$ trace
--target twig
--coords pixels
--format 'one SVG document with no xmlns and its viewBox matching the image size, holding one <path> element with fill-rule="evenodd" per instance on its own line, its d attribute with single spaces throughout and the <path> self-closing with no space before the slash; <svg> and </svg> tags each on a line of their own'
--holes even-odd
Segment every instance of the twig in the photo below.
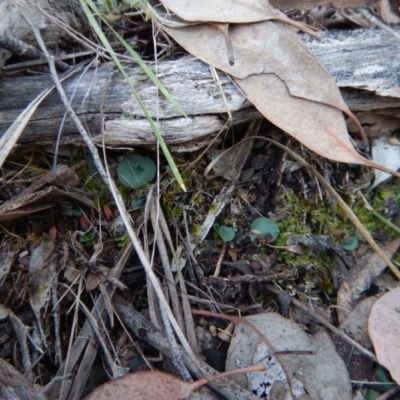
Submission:
<svg viewBox="0 0 400 400">
<path fill-rule="evenodd" d="M 200 368 L 197 360 L 174 316 L 164 295 L 160 284 L 149 262 L 138 238 L 132 226 L 130 218 L 121 195 L 113 180 L 109 178 L 107 173 L 102 163 L 97 149 L 86 130 L 69 103 L 64 90 L 61 85 L 54 66 L 54 58 L 48 52 L 37 28 L 33 26 L 31 26 L 37 40 L 43 52 L 48 60 L 51 77 L 59 93 L 60 97 L 70 116 L 77 128 L 93 157 L 94 162 L 102 179 L 109 189 L 113 196 L 126 229 L 138 256 L 156 292 L 162 307 L 164 308 L 173 327 L 182 345 L 188 354 L 198 366 Z"/>
<path fill-rule="evenodd" d="M 8 317 L 10 321 L 17 338 L 19 344 L 22 357 L 23 361 L 23 367 L 25 372 L 25 376 L 30 383 L 34 382 L 31 369 L 31 361 L 29 356 L 29 352 L 27 342 L 27 331 L 24 325 L 18 317 L 8 309 Z"/>
<path fill-rule="evenodd" d="M 371 22 L 374 27 L 378 27 L 386 32 L 387 32 L 395 37 L 400 40 L 400 36 L 398 33 L 372 13 L 370 9 L 366 7 L 359 7 L 358 10 L 364 18 L 365 18 Z"/>
<path fill-rule="evenodd" d="M 80 308 L 83 312 L 91 325 L 99 343 L 100 343 L 103 353 L 108 364 L 112 371 L 112 376 L 114 379 L 118 377 L 123 376 L 126 371 L 126 368 L 123 368 L 117 365 L 113 360 L 106 344 L 101 333 L 98 325 L 96 320 L 91 313 L 87 308 L 85 304 L 77 298 Z M 77 297 L 75 293 L 67 286 L 64 286 L 66 290 L 68 290 L 73 296 Z"/>
<path fill-rule="evenodd" d="M 49 399 L 54 399 L 59 397 L 58 392 L 59 387 L 58 382 L 59 377 L 62 376 L 67 375 L 73 371 L 88 343 L 94 343 L 89 339 L 92 335 L 92 328 L 89 322 L 87 320 L 77 336 L 73 345 L 71 345 L 66 358 L 59 368 L 55 378 L 46 387 L 45 393 Z M 132 245 L 130 244 L 124 249 L 123 249 L 118 261 L 111 274 L 114 278 L 119 278 L 132 252 Z M 102 295 L 101 295 L 95 304 L 91 312 L 94 318 L 97 319 L 104 317 L 106 313 L 105 308 L 104 299 Z M 89 356 L 85 353 L 86 358 L 92 357 L 93 362 L 97 353 L 97 352 Z M 114 289 L 112 287 L 108 289 L 110 294 L 110 296 Z"/>
<path fill-rule="evenodd" d="M 162 332 L 156 328 L 139 313 L 134 309 L 132 305 L 123 300 L 120 296 L 116 295 L 114 298 L 114 303 L 115 309 L 124 323 L 134 334 L 165 355 L 171 358 L 171 351 L 168 342 Z M 208 385 L 224 396 L 229 400 L 255 400 L 259 398 L 248 391 L 230 380 L 222 379 L 215 383 L 209 381 Z M 184 363 L 192 372 L 198 378 L 206 378 L 218 372 L 200 359 L 194 365 L 191 358 L 181 349 L 180 349 Z M 197 363 L 201 365 L 202 370 L 200 372 L 197 368 Z"/>
<path fill-rule="evenodd" d="M 214 277 L 218 277 L 220 273 L 221 267 L 226 251 L 227 247 L 227 243 L 225 242 L 224 242 L 218 259 L 215 270 L 213 275 Z"/>
<path fill-rule="evenodd" d="M 336 201 L 354 225 L 360 232 L 372 248 L 385 262 L 389 267 L 395 276 L 400 280 L 400 272 L 391 261 L 381 248 L 377 244 L 369 232 L 367 231 L 358 218 L 351 209 L 334 189 L 316 169 L 296 153 L 287 147 L 275 141 L 265 138 L 259 138 L 268 141 L 287 152 L 297 161 L 302 165 L 310 170 L 326 190 Z"/>
<path fill-rule="evenodd" d="M 24 42 L 14 38 L 5 32 L 0 34 L 0 47 L 8 51 L 13 54 L 17 55 L 25 59 L 30 60 L 34 60 L 43 59 L 44 57 L 43 53 L 38 50 L 34 47 L 29 45 Z M 69 69 L 70 67 L 69 65 L 59 60 L 55 61 L 56 68 L 60 71 L 63 72 Z"/>
<path fill-rule="evenodd" d="M 181 329 L 184 330 L 184 324 L 182 311 L 171 268 L 163 235 L 158 222 L 158 210 L 153 197 L 150 202 L 150 215 L 155 235 L 155 239 L 158 248 L 167 282 L 168 290 L 176 317 Z M 164 310 L 161 306 L 160 311 L 164 324 L 167 339 L 171 347 L 173 363 L 180 373 L 183 379 L 190 382 L 192 381 L 191 377 L 182 361 L 174 335 Z"/>
<path fill-rule="evenodd" d="M 150 214 L 153 230 L 155 233 L 155 241 L 156 241 L 163 267 L 167 283 L 170 299 L 176 320 L 183 331 L 184 325 L 181 306 L 180 305 L 175 283 L 171 268 L 171 265 L 168 258 L 168 254 L 163 235 L 158 222 L 156 205 L 153 197 L 150 202 Z"/>
<path fill-rule="evenodd" d="M 52 313 L 54 320 L 54 325 L 55 347 L 55 364 L 59 365 L 63 362 L 60 334 L 60 317 L 57 291 L 58 283 L 58 274 L 56 273 L 52 282 L 51 298 L 52 302 L 53 310 L 52 308 Z"/>
</svg>

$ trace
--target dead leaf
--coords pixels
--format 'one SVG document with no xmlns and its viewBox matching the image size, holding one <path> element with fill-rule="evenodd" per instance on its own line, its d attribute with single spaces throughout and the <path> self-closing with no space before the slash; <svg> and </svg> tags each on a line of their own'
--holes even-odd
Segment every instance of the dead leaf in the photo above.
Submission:
<svg viewBox="0 0 400 400">
<path fill-rule="evenodd" d="M 378 12 L 382 19 L 388 24 L 400 24 L 400 13 L 398 1 L 385 0 L 381 0 L 377 2 L 377 6 Z"/>
<path fill-rule="evenodd" d="M 212 167 L 214 174 L 213 176 L 207 176 L 207 179 L 215 178 L 217 176 L 221 176 L 225 179 L 232 181 L 236 181 L 239 177 L 242 171 L 242 169 L 251 151 L 253 143 L 253 140 L 244 141 L 234 148 L 227 151 L 223 150 L 211 149 L 207 152 L 207 156 L 214 161 Z M 208 171 L 211 166 L 208 166 L 205 175 Z"/>
<path fill-rule="evenodd" d="M 35 204 L 20 208 L 15 211 L 6 212 L 0 214 L 0 222 L 10 221 L 26 216 L 31 215 L 44 210 L 54 207 L 56 203 L 55 202 L 51 202 L 45 201 L 47 202 L 42 202 L 39 204 Z"/>
<path fill-rule="evenodd" d="M 205 62 L 233 76 L 236 82 L 249 99 L 266 118 L 309 148 L 324 157 L 337 161 L 361 164 L 384 170 L 388 169 L 371 162 L 356 152 L 349 138 L 342 112 L 347 114 L 363 132 L 362 127 L 343 101 L 336 83 L 328 71 L 314 58 L 301 41 L 288 26 L 279 22 L 273 22 L 265 19 L 274 19 L 272 10 L 269 18 L 265 17 L 263 22 L 247 22 L 257 20 L 249 16 L 255 10 L 260 10 L 260 1 L 243 2 L 238 0 L 226 0 L 221 3 L 210 2 L 207 7 L 202 3 L 193 2 L 189 4 L 181 0 L 164 0 L 164 4 L 181 18 L 189 18 L 189 24 L 175 29 L 166 23 L 163 26 L 167 33 L 189 52 Z M 198 7 L 203 9 L 196 25 L 192 25 L 194 11 L 199 12 Z M 271 8 L 267 1 L 262 1 L 261 7 L 267 15 Z M 234 22 L 233 26 L 216 26 L 214 21 L 227 23 Z M 198 21 L 211 22 L 202 24 Z M 220 12 L 224 15 L 219 18 Z M 241 13 L 235 14 L 239 9 Z"/>
<path fill-rule="evenodd" d="M 400 289 L 399 287 L 385 294 L 379 299 L 375 303 L 372 308 L 368 323 L 369 334 L 374 346 L 378 361 L 382 365 L 389 370 L 393 379 L 400 385 L 400 365 L 399 361 L 400 357 Z"/>
<path fill-rule="evenodd" d="M 270 5 L 268 1 L 252 0 L 232 0 L 228 1 L 224 0 L 204 0 L 200 2 L 191 2 L 189 7 L 187 0 L 161 0 L 164 6 L 185 21 L 192 22 L 245 23 L 265 21 L 273 19 L 284 20 L 288 18 L 275 8 Z"/>
<path fill-rule="evenodd" d="M 90 292 L 97 288 L 100 284 L 102 280 L 100 273 L 91 273 L 87 276 L 85 288 L 87 292 Z"/>
<path fill-rule="evenodd" d="M 108 382 L 98 388 L 85 398 L 85 400 L 108 400 L 112 398 L 115 400 L 125 400 L 134 397 L 143 400 L 161 399 L 168 400 L 174 400 L 183 399 L 191 394 L 194 389 L 193 384 L 185 382 L 169 374 L 162 372 L 153 371 L 149 372 L 141 372 L 128 374 L 124 377 Z"/>
<path fill-rule="evenodd" d="M 347 314 L 346 310 L 351 311 L 365 292 L 370 286 L 374 279 L 382 273 L 386 269 L 387 265 L 377 253 L 370 253 L 359 260 L 353 267 L 343 281 L 338 292 L 337 300 L 338 310 L 338 316 L 341 323 L 346 318 Z M 400 237 L 383 246 L 383 250 L 390 259 L 396 252 L 400 245 Z"/>
<path fill-rule="evenodd" d="M 31 290 L 31 296 L 30 300 L 33 311 L 39 316 L 40 309 L 46 305 L 50 299 L 50 290 L 56 273 L 55 268 L 55 264 L 50 260 L 55 248 L 55 243 L 51 241 L 47 243 L 43 242 L 37 247 L 32 250 L 32 252 L 29 264 L 29 282 Z"/>
<path fill-rule="evenodd" d="M 354 7 L 366 5 L 375 3 L 377 1 L 375 0 L 317 0 L 270 0 L 270 2 L 273 6 L 282 10 L 289 9 L 293 9 L 310 10 L 314 8 L 322 5 L 331 4 L 337 8 L 350 7 Z"/>
<path fill-rule="evenodd" d="M 269 369 L 265 372 L 253 372 L 246 375 L 241 375 L 236 378 L 237 382 L 262 397 L 276 399 L 279 397 L 267 396 L 270 389 L 281 383 L 285 386 L 289 375 L 294 392 L 303 387 L 310 397 L 301 397 L 316 400 L 341 399 L 351 400 L 351 386 L 346 366 L 336 351 L 331 339 L 326 333 L 319 333 L 313 337 L 308 335 L 296 324 L 275 313 L 265 313 L 242 318 L 264 334 L 276 351 L 285 351 L 285 354 L 278 354 L 284 365 L 279 368 L 273 364 L 271 357 L 267 357 L 264 361 L 271 364 Z M 248 365 L 268 355 L 268 349 L 255 330 L 243 323 L 238 322 L 236 326 L 227 356 L 226 370 L 237 368 L 238 364 Z M 315 354 L 301 354 L 289 353 L 292 351 L 315 351 Z M 277 356 L 275 361 L 280 362 Z M 293 398 L 300 398 L 300 395 Z M 288 392 L 287 388 L 283 391 Z"/>
<path fill-rule="evenodd" d="M 132 373 L 118 379 L 113 380 L 102 385 L 95 390 L 84 399 L 87 400 L 108 400 L 111 398 L 115 400 L 137 399 L 144 400 L 162 399 L 163 400 L 178 400 L 185 399 L 200 387 L 210 381 L 235 373 L 260 370 L 264 368 L 259 366 L 252 366 L 240 370 L 230 371 L 226 373 L 217 374 L 206 379 L 201 379 L 194 382 L 186 382 L 179 379 L 172 375 L 158 371 L 151 371 Z"/>
</svg>

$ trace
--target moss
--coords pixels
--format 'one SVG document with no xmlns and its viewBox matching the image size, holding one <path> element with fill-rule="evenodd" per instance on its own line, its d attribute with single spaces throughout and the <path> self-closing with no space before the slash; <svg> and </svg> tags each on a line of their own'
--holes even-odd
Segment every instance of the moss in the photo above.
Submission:
<svg viewBox="0 0 400 400">
<path fill-rule="evenodd" d="M 391 198 L 395 199 L 400 202 L 399 194 L 400 194 L 400 179 L 393 179 L 388 182 L 379 186 L 373 191 L 365 196 L 370 205 L 379 213 L 382 215 L 384 210 L 385 202 Z M 383 231 L 387 233 L 390 239 L 398 237 L 398 234 L 386 226 L 387 225 L 369 211 L 366 208 L 362 201 L 359 200 L 354 202 L 352 209 L 365 227 L 371 233 L 379 231 Z"/>
<path fill-rule="evenodd" d="M 281 232 L 276 241 L 276 246 L 285 246 L 289 237 L 295 234 L 300 235 L 311 233 L 317 235 L 327 235 L 331 238 L 332 242 L 338 242 L 351 233 L 355 233 L 352 225 L 338 205 L 332 203 L 331 199 L 326 195 L 321 201 L 320 197 L 313 199 L 305 198 L 302 193 L 298 194 L 290 190 L 285 190 L 280 195 L 275 216 Z M 308 249 L 303 246 L 304 254 L 300 255 L 287 251 L 278 251 L 278 261 L 291 265 L 300 266 L 313 266 L 317 270 L 324 269 L 328 266 L 333 266 L 334 261 L 328 253 L 322 253 L 317 256 Z"/>
</svg>

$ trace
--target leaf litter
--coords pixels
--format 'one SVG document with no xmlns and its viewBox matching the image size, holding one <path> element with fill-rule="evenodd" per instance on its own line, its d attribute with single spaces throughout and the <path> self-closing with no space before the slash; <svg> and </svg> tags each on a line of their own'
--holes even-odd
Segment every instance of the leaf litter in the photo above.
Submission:
<svg viewBox="0 0 400 400">
<path fill-rule="evenodd" d="M 348 115 L 359 128 L 365 142 L 366 139 L 362 127 L 344 102 L 334 80 L 327 70 L 315 59 L 290 29 L 270 20 L 278 20 L 290 23 L 287 19 L 277 17 L 271 10 L 268 2 L 263 2 L 261 7 L 266 15 L 264 22 L 254 22 L 251 16 L 253 4 L 243 6 L 243 3 L 232 0 L 222 4 L 229 12 L 223 15 L 222 22 L 233 24 L 223 32 L 213 25 L 219 14 L 215 5 L 202 9 L 206 14 L 197 21 L 204 23 L 173 28 L 165 24 L 161 27 L 190 53 L 207 63 L 231 75 L 247 97 L 266 118 L 309 148 L 324 157 L 337 161 L 361 164 L 386 171 L 398 176 L 396 172 L 362 157 L 354 148 L 349 138 L 342 112 Z M 183 21 L 187 15 L 191 16 L 190 6 L 181 7 L 179 1 L 170 0 L 162 2 L 167 8 L 171 8 Z M 240 4 L 241 13 L 236 13 L 235 5 Z M 256 6 L 260 9 L 260 2 L 255 1 Z M 197 11 L 198 5 L 194 4 L 193 8 Z"/>
<path fill-rule="evenodd" d="M 195 32 L 201 32 L 201 36 L 210 42 L 211 54 L 215 48 L 216 61 L 221 63 L 219 67 L 231 75 L 253 103 L 270 121 L 295 137 L 309 148 L 326 157 L 338 161 L 368 164 L 355 150 L 347 134 L 342 112 L 353 118 L 329 74 L 307 51 L 292 32 L 292 27 L 284 26 L 285 22 L 299 27 L 300 23 L 293 23 L 266 2 L 246 2 L 236 1 L 219 3 L 222 8 L 220 13 L 210 13 L 211 8 L 196 4 L 204 12 L 197 14 L 177 1 L 170 0 L 162 2 L 180 17 L 180 28 L 177 35 L 189 33 L 195 37 Z M 320 399 L 351 398 L 351 388 L 348 371 L 335 350 L 332 341 L 324 331 L 312 336 L 305 333 L 301 326 L 270 312 L 263 313 L 243 318 L 230 317 L 236 326 L 229 346 L 227 363 L 236 368 L 263 362 L 268 371 L 249 373 L 245 376 L 239 377 L 237 381 L 245 381 L 244 386 L 249 388 L 249 392 L 244 392 L 237 397 L 225 390 L 226 398 L 244 398 L 243 393 L 250 399 L 255 398 L 254 394 L 276 399 L 303 398 Z M 37 242 L 18 257 L 19 267 L 28 266 L 30 296 L 30 306 L 39 322 L 39 347 L 46 344 L 46 338 L 41 331 L 40 323 L 43 310 L 49 308 L 51 299 L 56 311 L 57 295 L 57 280 L 62 264 L 69 286 L 73 288 L 79 280 L 79 288 L 85 287 L 82 277 L 86 276 L 86 289 L 90 289 L 96 295 L 100 277 L 95 268 L 85 275 L 78 268 L 89 264 L 86 251 L 93 251 L 94 265 L 99 261 L 95 258 L 103 251 L 102 246 L 113 237 L 103 231 L 105 242 L 94 234 L 94 246 L 85 242 L 82 246 L 74 237 L 64 243 L 64 254 L 60 260 L 60 249 L 56 242 L 66 231 L 58 224 L 49 230 L 50 242 L 47 237 Z M 213 295 L 203 298 L 203 294 L 196 299 L 191 295 L 191 301 L 201 300 L 206 304 L 246 313 L 253 308 L 264 311 L 269 309 L 258 296 L 257 290 L 264 294 L 267 286 L 262 286 L 263 274 L 269 274 L 268 280 L 282 286 L 289 300 L 286 306 L 290 310 L 290 299 L 295 293 L 305 301 L 314 302 L 316 294 L 294 288 L 295 273 L 289 274 L 289 280 L 283 281 L 275 271 L 276 253 L 288 246 L 278 246 L 266 248 L 272 253 L 264 257 L 260 254 L 258 260 L 236 260 L 232 263 L 222 262 L 224 268 L 232 264 L 246 266 L 244 273 L 239 267 L 235 269 L 233 275 L 224 273 L 220 279 L 221 287 L 204 286 L 203 276 L 195 262 L 192 282 L 203 282 L 196 289 L 197 296 L 205 288 Z M 199 234 L 192 234 L 186 225 L 187 242 L 191 244 L 187 257 L 205 265 L 200 244 L 204 241 L 206 246 L 220 247 L 219 238 L 214 238 L 214 242 L 208 240 L 213 224 L 218 221 L 234 227 L 238 237 L 230 235 L 228 254 L 236 256 L 246 253 L 240 246 L 241 239 L 250 251 L 264 246 L 263 241 L 250 242 L 247 237 L 252 221 L 238 221 L 249 217 L 236 214 L 236 221 L 223 210 L 234 197 L 240 173 L 251 156 L 250 145 L 251 141 L 242 144 L 232 158 L 221 157 L 220 173 L 229 181 L 229 188 L 224 187 L 219 194 L 223 200 L 219 202 L 217 190 L 198 183 L 194 190 L 209 191 L 216 200 L 210 205 L 206 223 L 202 225 Z M 184 399 L 201 385 L 211 382 L 211 377 L 190 383 L 163 372 L 153 371 L 134 373 L 101 386 L 86 398 L 102 398 L 110 395 L 114 398 L 126 398 L 141 391 L 144 398 Z M 347 280 L 353 287 L 346 295 L 350 300 L 339 294 L 338 305 L 354 309 L 353 319 L 360 321 L 359 302 L 374 280 L 387 266 L 375 255 L 369 255 L 369 263 L 354 281 Z M 5 222 L 42 210 L 39 206 L 29 211 L 28 205 L 39 203 L 49 192 L 42 188 L 55 183 L 46 179 L 38 186 L 32 185 L 31 190 L 1 205 Z M 372 339 L 380 362 L 388 368 L 397 380 L 398 374 L 397 368 L 388 358 L 394 342 Z M 97 303 L 93 311 L 96 318 L 88 318 L 96 333 L 91 333 L 85 325 L 76 338 L 101 337 L 96 323 L 98 315 L 104 311 L 104 307 Z M 112 291 L 108 292 L 113 282 L 111 278 L 99 285 L 106 304 L 105 308 L 112 322 L 113 314 L 111 302 Z M 251 194 L 251 185 L 260 188 L 260 178 L 250 176 L 246 189 L 250 192 L 241 196 L 250 205 L 258 199 Z M 82 195 L 71 196 L 70 191 L 57 188 L 57 195 L 77 200 L 95 210 L 94 204 Z M 13 249 L 4 256 L 5 264 L 1 279 L 8 279 L 11 264 L 18 253 Z M 154 324 L 135 332 L 137 338 L 147 340 L 158 330 Z M 77 351 L 71 356 L 74 360 L 68 368 L 60 362 L 61 375 L 72 371 L 81 353 Z M 370 323 L 370 336 L 384 336 L 380 331 L 376 334 L 377 316 L 371 312 Z M 249 306 L 237 302 L 235 298 L 243 298 L 243 289 L 248 290 L 254 303 Z M 72 181 L 58 182 L 64 188 L 70 183 L 75 187 L 80 184 L 74 169 L 70 169 Z M 310 70 L 320 79 L 313 82 L 306 75 L 300 63 L 310 64 Z M 174 255 L 174 265 L 186 265 L 186 258 L 178 259 L 170 237 L 170 253 Z M 199 371 L 183 355 L 183 364 L 198 378 Z M 103 207 L 106 226 L 114 212 L 108 204 Z M 390 258 L 397 250 L 396 241 L 392 241 L 385 248 Z M 318 242 L 321 252 L 334 251 L 339 253 L 336 245 L 323 246 Z M 391 328 L 396 333 L 398 329 L 384 321 L 378 321 L 379 329 Z M 87 381 L 83 380 L 73 387 L 73 395 L 82 393 L 78 387 L 83 387 Z M 252 55 L 243 44 L 249 40 L 255 43 Z M 375 298 L 367 298 L 368 306 L 363 313 L 363 322 Z M 148 292 L 149 310 L 155 309 L 154 297 Z M 89 222 L 101 226 L 102 221 L 95 221 L 93 210 L 89 218 L 85 217 Z M 267 46 L 258 39 L 267 34 L 271 39 Z M 353 334 L 352 330 L 344 325 L 350 320 L 350 315 L 342 323 L 342 329 Z M 391 316 L 392 309 L 386 310 L 379 309 L 378 313 Z M 102 265 L 98 270 L 108 277 L 108 269 Z M 135 213 L 139 227 L 143 224 L 142 216 Z M 329 289 L 323 289 L 321 297 L 330 295 Z M 176 213 L 173 223 L 180 222 L 180 214 Z M 125 371 L 120 366 L 120 360 L 115 360 L 115 367 Z M 260 7 L 268 13 L 260 18 Z M 154 240 L 145 233 L 144 242 Z M 175 207 L 180 207 L 178 200 L 171 200 Z M 152 314 L 153 320 L 157 326 L 160 320 Z M 173 358 L 170 352 L 164 349 L 165 356 Z M 231 357 L 238 350 L 242 351 L 238 357 Z M 219 337 L 227 330 L 220 327 Z M 124 261 L 125 250 L 118 255 Z M 309 236 L 315 238 L 323 238 L 322 234 Z M 110 357 L 107 353 L 107 364 L 111 366 Z M 229 342 L 230 332 L 223 337 Z M 150 344 L 156 348 L 158 344 L 149 340 Z M 28 350 L 24 350 L 24 356 L 29 358 Z M 123 291 L 125 286 L 119 284 L 118 289 Z M 27 362 L 25 371 L 32 370 Z M 192 12 L 192 17 L 180 11 Z M 55 398 L 55 388 L 52 393 L 49 398 Z M 366 346 L 366 339 L 358 339 Z M 242 233 L 247 223 L 248 232 Z M 275 240 L 281 234 L 277 229 Z M 154 241 L 162 240 L 156 234 Z M 216 295 L 218 300 L 208 300 Z M 360 334 L 365 334 L 364 324 Z M 159 225 L 155 224 L 154 229 L 156 233 Z M 201 310 L 193 313 L 201 316 Z M 200 181 L 199 175 L 192 180 Z M 261 171 L 265 167 L 266 163 L 260 166 Z M 296 238 L 308 236 L 304 233 Z M 178 350 L 184 354 L 182 348 L 178 346 Z M 70 251 L 74 253 L 74 258 L 69 255 Z M 115 333 L 110 326 L 111 336 Z M 83 300 L 76 299 L 76 305 Z M 237 284 L 229 286 L 229 281 Z M 96 212 L 102 213 L 99 206 Z M 81 305 L 87 314 L 86 306 Z M 196 204 L 194 195 L 192 205 Z M 185 311 L 191 316 L 190 309 Z M 56 321 L 56 330 L 60 327 Z M 267 263 L 269 256 L 272 261 Z M 192 214 L 190 218 L 197 218 Z M 203 208 L 201 214 L 205 215 Z"/>
</svg>

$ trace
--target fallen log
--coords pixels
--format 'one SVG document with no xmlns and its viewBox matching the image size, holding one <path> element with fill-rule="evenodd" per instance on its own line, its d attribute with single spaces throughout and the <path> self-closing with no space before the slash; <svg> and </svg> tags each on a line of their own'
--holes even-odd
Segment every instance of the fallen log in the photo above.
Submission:
<svg viewBox="0 0 400 400">
<path fill-rule="evenodd" d="M 220 72 L 219 78 L 225 101 L 207 65 L 192 57 L 188 56 L 178 60 L 159 62 L 156 69 L 159 77 L 189 117 L 183 117 L 157 90 L 154 85 L 137 65 L 132 64 L 125 67 L 132 83 L 139 93 L 153 118 L 158 119 L 161 132 L 167 142 L 175 151 L 191 151 L 206 145 L 228 122 L 227 106 L 231 112 L 234 125 L 260 116 L 257 110 L 251 105 L 229 77 Z M 333 75 L 337 81 L 345 100 L 352 111 L 370 111 L 400 117 L 400 81 L 398 77 L 398 66 L 400 62 L 400 42 L 388 32 L 372 29 L 358 29 L 350 31 L 331 31 L 322 33 L 322 42 L 303 35 L 304 42 Z M 106 64 L 100 67 L 89 70 L 84 74 L 72 77 L 63 84 L 73 107 L 97 143 L 101 143 L 101 121 L 105 121 L 103 127 L 105 145 L 112 146 L 150 145 L 155 143 L 155 138 L 141 108 L 135 99 L 128 86 L 113 64 Z M 0 136 L 4 133 L 14 120 L 41 91 L 52 84 L 48 75 L 22 77 L 2 76 L 0 82 Z M 18 143 L 25 145 L 53 143 L 65 111 L 54 90 L 42 103 L 25 129 Z M 81 144 L 81 140 L 72 121 L 66 118 L 62 132 L 61 143 Z"/>
</svg>

